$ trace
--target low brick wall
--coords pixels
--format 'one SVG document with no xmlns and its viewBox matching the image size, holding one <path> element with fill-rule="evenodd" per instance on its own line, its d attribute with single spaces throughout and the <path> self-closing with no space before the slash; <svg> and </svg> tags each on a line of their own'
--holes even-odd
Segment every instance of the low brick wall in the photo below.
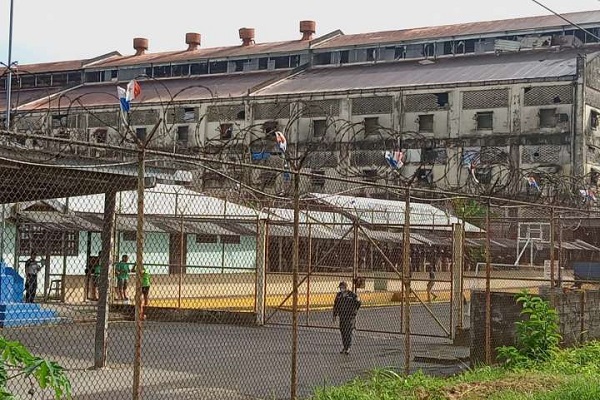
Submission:
<svg viewBox="0 0 600 400">
<path fill-rule="evenodd" d="M 540 287 L 540 297 L 550 301 L 559 314 L 560 332 L 563 338 L 561 345 L 566 347 L 585 341 L 600 338 L 600 290 L 555 290 L 551 291 L 549 287 Z M 497 354 L 495 350 L 498 346 L 514 345 L 516 340 L 516 329 L 515 322 L 523 320 L 521 314 L 522 307 L 516 303 L 515 293 L 497 292 L 491 292 L 491 337 L 492 359 L 495 363 Z M 476 365 L 485 363 L 485 291 L 474 291 L 471 295 L 471 364 Z"/>
</svg>

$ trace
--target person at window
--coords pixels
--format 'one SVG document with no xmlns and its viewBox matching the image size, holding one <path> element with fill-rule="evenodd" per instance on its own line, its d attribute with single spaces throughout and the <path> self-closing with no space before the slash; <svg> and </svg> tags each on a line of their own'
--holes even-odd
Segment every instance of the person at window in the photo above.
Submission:
<svg viewBox="0 0 600 400">
<path fill-rule="evenodd" d="M 333 320 L 335 321 L 336 317 L 339 317 L 339 328 L 341 333 L 343 348 L 340 354 L 348 354 L 352 343 L 352 335 L 355 328 L 355 321 L 357 312 L 361 305 L 361 302 L 359 298 L 355 293 L 348 289 L 347 283 L 342 281 L 338 284 L 339 291 L 335 297 L 333 309 Z"/>
<path fill-rule="evenodd" d="M 115 265 L 115 272 L 117 280 L 117 294 L 119 300 L 129 300 L 127 294 L 128 281 L 129 277 L 130 270 L 128 262 L 128 255 L 123 255 L 121 261 Z"/>
<path fill-rule="evenodd" d="M 26 275 L 25 288 L 26 291 L 25 300 L 28 303 L 33 303 L 35 299 L 37 288 L 37 273 L 41 270 L 41 266 L 36 259 L 38 255 L 34 252 L 32 252 L 30 257 L 25 263 L 25 271 Z"/>
</svg>

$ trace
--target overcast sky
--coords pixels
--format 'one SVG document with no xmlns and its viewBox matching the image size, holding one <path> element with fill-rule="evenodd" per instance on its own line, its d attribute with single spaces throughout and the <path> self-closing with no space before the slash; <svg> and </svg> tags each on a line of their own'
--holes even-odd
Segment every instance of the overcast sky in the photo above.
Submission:
<svg viewBox="0 0 600 400">
<path fill-rule="evenodd" d="M 238 29 L 243 26 L 256 28 L 256 42 L 292 40 L 299 38 L 298 26 L 300 20 L 308 19 L 317 21 L 317 36 L 339 29 L 346 33 L 356 33 L 518 17 L 548 14 L 545 10 L 529 0 L 422 0 L 418 1 L 366 0 L 362 1 L 318 0 L 218 0 L 214 1 L 200 0 L 104 0 L 100 1 L 74 0 L 14 0 L 13 58 L 21 64 L 90 58 L 115 50 L 125 54 L 132 54 L 132 37 L 145 37 L 149 39 L 150 52 L 185 49 L 184 37 L 186 32 L 198 32 L 202 34 L 202 47 L 213 47 L 239 44 Z M 600 9 L 599 0 L 541 0 L 549 7 L 560 13 Z M 10 0 L 0 0 L 0 61 L 5 63 L 8 59 L 9 14 Z"/>
</svg>

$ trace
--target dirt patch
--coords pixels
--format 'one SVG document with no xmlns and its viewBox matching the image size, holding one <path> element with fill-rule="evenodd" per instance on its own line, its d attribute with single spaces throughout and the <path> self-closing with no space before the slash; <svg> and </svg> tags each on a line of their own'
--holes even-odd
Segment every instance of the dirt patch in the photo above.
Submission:
<svg viewBox="0 0 600 400">
<path fill-rule="evenodd" d="M 522 375 L 508 377 L 498 380 L 468 383 L 462 383 L 443 389 L 444 397 L 449 400 L 467 400 L 484 399 L 494 393 L 511 390 L 521 393 L 533 393 L 549 391 L 559 386 L 562 382 L 555 377 L 545 376 L 526 376 Z"/>
</svg>

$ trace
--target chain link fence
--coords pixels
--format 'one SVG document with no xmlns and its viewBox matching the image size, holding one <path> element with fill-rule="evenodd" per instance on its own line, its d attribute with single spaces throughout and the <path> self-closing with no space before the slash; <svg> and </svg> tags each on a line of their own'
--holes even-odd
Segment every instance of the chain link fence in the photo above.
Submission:
<svg viewBox="0 0 600 400">
<path fill-rule="evenodd" d="M 382 184 L 362 176 L 335 178 L 285 166 L 212 159 L 210 163 L 195 157 L 88 145 L 84 153 L 41 151 L 49 148 L 74 148 L 67 140 L 26 136 L 41 149 L 26 153 L 3 143 L 0 169 L 2 210 L 0 313 L 3 337 L 22 342 L 36 354 L 58 361 L 67 370 L 76 399 L 142 398 L 147 399 L 261 399 L 307 397 L 318 387 L 344 382 L 380 367 L 408 373 L 420 369 L 436 373 L 452 373 L 466 367 L 473 342 L 481 345 L 483 361 L 492 362 L 495 344 L 491 292 L 513 294 L 525 289 L 545 295 L 557 286 L 561 291 L 586 289 L 558 305 L 565 319 L 578 317 L 562 330 L 571 343 L 593 329 L 596 320 L 581 315 L 596 301 L 589 290 L 598 288 L 594 267 L 600 255 L 594 229 L 598 215 L 589 208 L 574 209 L 548 204 L 517 202 L 484 195 L 434 191 L 417 184 Z M 357 312 L 333 307 L 342 281 L 362 301 Z M 10 380 L 10 389 L 24 399 L 33 387 L 29 379 Z M 50 393 L 37 389 L 31 398 L 51 398 Z M 88 157 L 100 151 L 111 151 L 111 157 Z"/>
</svg>

